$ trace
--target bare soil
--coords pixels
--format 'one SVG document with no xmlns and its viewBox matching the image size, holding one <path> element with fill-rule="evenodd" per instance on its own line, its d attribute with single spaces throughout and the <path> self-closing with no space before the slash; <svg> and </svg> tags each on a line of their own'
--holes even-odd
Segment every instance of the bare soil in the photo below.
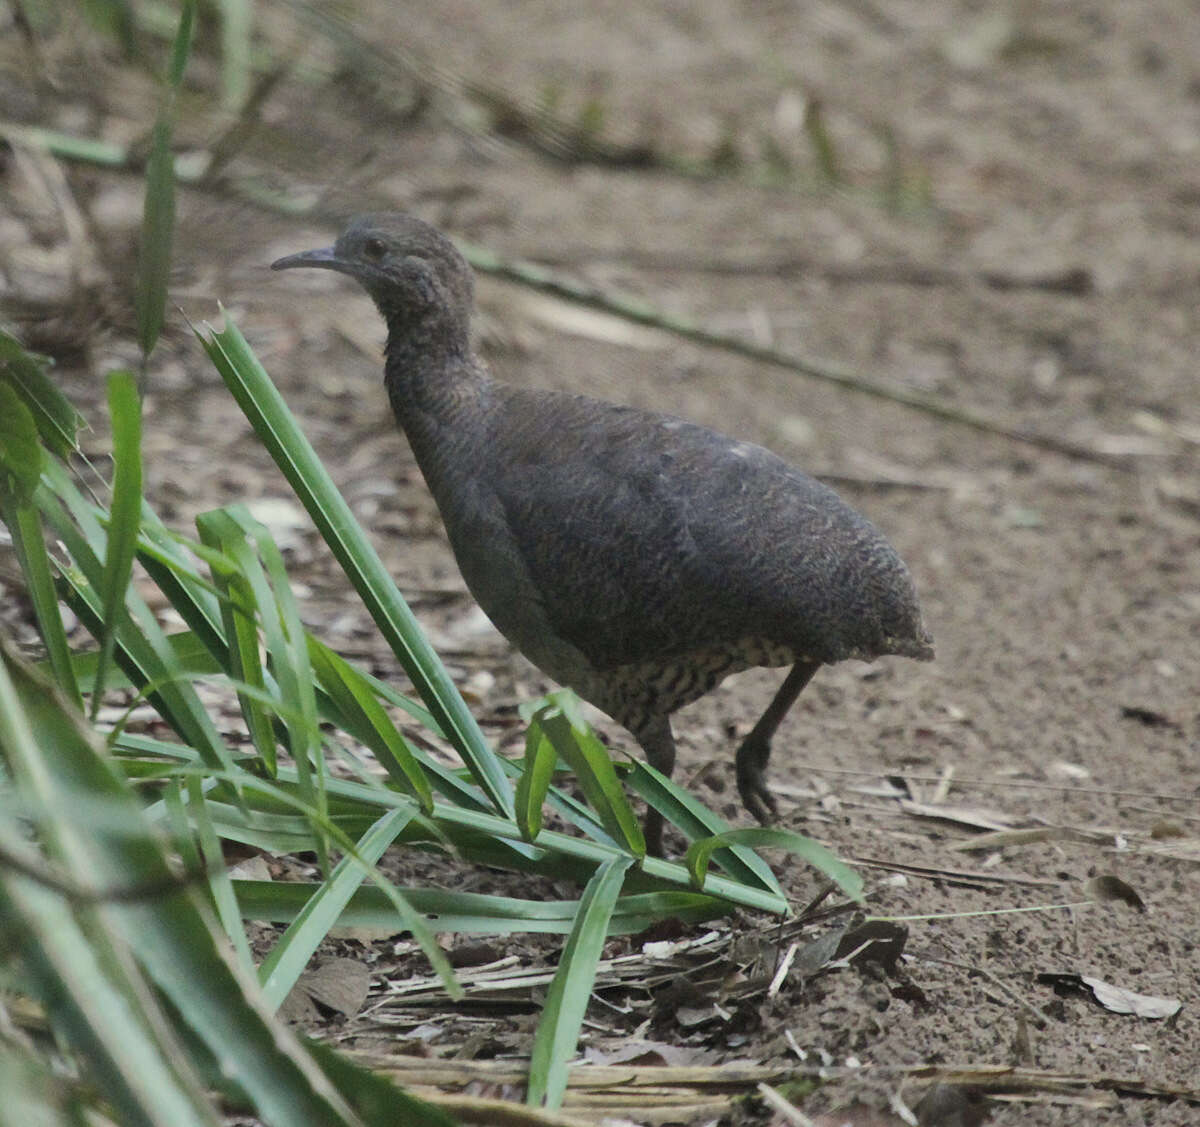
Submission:
<svg viewBox="0 0 1200 1127">
<path fill-rule="evenodd" d="M 1094 451 L 1076 459 L 570 307 L 491 278 L 479 283 L 480 347 L 503 378 L 667 410 L 764 444 L 829 482 L 888 533 L 914 573 L 939 654 L 931 665 L 895 660 L 823 669 L 778 735 L 772 768 L 785 820 L 867 865 L 873 915 L 913 916 L 899 978 L 855 967 L 786 985 L 777 998 L 692 1027 L 660 1008 L 646 1037 L 703 1050 L 704 1059 L 828 1063 L 833 1078 L 803 1102 L 811 1118 L 861 1102 L 884 1121 L 893 1093 L 915 1105 L 922 1086 L 889 1069 L 926 1063 L 1018 1065 L 1096 1078 L 1089 1104 L 1051 1095 L 991 1101 L 973 1110 L 995 1125 L 1200 1123 L 1197 1105 L 1128 1091 L 1200 1089 L 1200 417 L 1195 369 L 1200 329 L 1200 30 L 1190 6 L 1158 0 L 1041 5 L 981 3 L 685 4 L 479 5 L 359 3 L 353 26 L 383 52 L 415 52 L 444 70 L 532 103 L 558 90 L 560 114 L 602 120 L 603 138 L 704 164 L 719 147 L 743 157 L 722 176 L 552 158 L 445 83 L 425 102 L 398 66 L 387 85 L 361 72 L 319 82 L 286 77 L 263 104 L 263 123 L 233 165 L 319 196 L 324 214 L 400 206 L 463 237 L 781 350 L 799 353 Z M 273 257 L 331 241 L 333 225 L 285 218 L 228 191 L 183 191 L 173 296 L 194 317 L 214 317 L 219 299 L 253 343 L 503 750 L 519 746 L 513 705 L 551 687 L 475 615 L 404 439 L 393 431 L 381 385 L 382 326 L 360 291 L 334 275 L 269 275 Z M 40 285 L 32 344 L 51 352 L 91 420 L 102 426 L 102 371 L 134 359 L 127 284 L 140 198 L 138 177 L 62 163 L 55 192 L 42 163 L 7 154 L 0 263 L 14 311 Z M 177 315 L 148 376 L 147 489 L 162 515 L 185 530 L 196 512 L 234 500 L 286 499 L 289 494 Z M 53 43 L 58 88 L 24 86 L 29 62 L 5 61 L 3 117 L 129 140 L 152 119 L 150 87 L 98 43 L 84 53 Z M 744 825 L 732 778 L 732 745 L 767 703 L 779 673 L 741 674 L 677 717 L 681 773 L 705 799 Z M 333 645 L 395 675 L 395 665 L 307 525 L 294 527 L 288 555 L 312 625 Z M 1080 974 L 1184 1004 L 1168 1021 L 1111 1012 L 1086 991 L 1057 991 L 1042 973 Z M 65 237 L 64 198 L 82 214 L 100 290 L 82 304 L 63 271 L 84 252 Z M 287 7 L 261 6 L 273 39 L 308 65 L 329 67 L 331 53 L 311 32 L 295 36 Z M 818 99 L 844 183 L 823 186 L 801 120 L 805 100 Z M 529 1018 L 495 1015 L 473 1052 L 484 1057 L 528 1045 Z M 1060 832 L 973 852 L 974 821 Z M 1110 873 L 1130 884 L 1145 906 L 1088 899 L 1087 881 Z M 813 894 L 813 874 L 783 861 L 777 871 L 798 904 Z M 887 135 L 894 139 L 905 182 L 890 207 Z M 634 1036 L 611 1011 L 596 1009 L 594 1035 Z M 793 167 L 767 185 L 766 139 Z M 183 142 L 198 145 L 213 129 L 184 115 Z M 450 869 L 418 867 L 407 879 L 460 880 Z M 633 747 L 626 732 L 596 717 L 613 746 Z M 925 1123 L 971 1122 L 958 1112 L 927 1111 Z M 448 1035 L 423 1050 L 444 1056 L 457 1047 Z M 553 942 L 511 950 L 551 958 Z M 737 1123 L 771 1118 L 748 1104 Z"/>
</svg>

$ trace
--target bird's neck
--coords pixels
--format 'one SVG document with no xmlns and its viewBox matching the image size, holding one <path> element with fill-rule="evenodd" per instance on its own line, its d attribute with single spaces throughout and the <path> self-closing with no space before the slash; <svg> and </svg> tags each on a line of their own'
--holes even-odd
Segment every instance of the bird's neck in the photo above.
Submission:
<svg viewBox="0 0 1200 1127">
<path fill-rule="evenodd" d="M 493 382 L 482 363 L 472 355 L 467 340 L 451 341 L 443 334 L 398 333 L 391 329 L 386 349 L 385 384 L 395 418 L 407 436 L 424 475 L 436 494 L 436 483 L 471 456 L 471 451 L 481 449 L 480 431 L 488 426 L 487 417 Z"/>
</svg>

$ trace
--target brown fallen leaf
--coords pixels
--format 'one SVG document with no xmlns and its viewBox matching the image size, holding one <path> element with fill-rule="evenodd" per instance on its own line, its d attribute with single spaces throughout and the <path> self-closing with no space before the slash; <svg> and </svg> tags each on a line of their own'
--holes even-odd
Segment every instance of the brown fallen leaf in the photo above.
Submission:
<svg viewBox="0 0 1200 1127">
<path fill-rule="evenodd" d="M 1123 880 L 1111 874 L 1102 874 L 1089 879 L 1084 886 L 1085 893 L 1091 899 L 1099 902 L 1116 900 L 1125 903 L 1141 912 L 1146 912 L 1146 906 L 1134 888 Z"/>
<path fill-rule="evenodd" d="M 882 920 L 873 920 L 847 931 L 840 939 L 834 958 L 839 959 L 849 958 L 852 963 L 877 963 L 888 974 L 895 974 L 898 960 L 904 949 L 909 933 L 904 925 Z"/>
<path fill-rule="evenodd" d="M 321 1021 L 320 1010 L 299 981 L 288 994 L 277 1011 L 280 1019 L 289 1024 L 311 1027 Z"/>
<path fill-rule="evenodd" d="M 1126 705 L 1120 707 L 1120 714 L 1123 719 L 1133 720 L 1147 727 L 1156 728 L 1171 728 L 1178 729 L 1182 726 L 1177 719 L 1156 710 L 1136 705 Z"/>
<path fill-rule="evenodd" d="M 302 974 L 285 1001 L 284 1009 L 307 1015 L 314 1014 L 314 1004 L 347 1016 L 355 1015 L 365 1002 L 370 987 L 370 974 L 366 967 L 356 960 L 344 958 L 330 958 L 316 968 Z"/>
</svg>

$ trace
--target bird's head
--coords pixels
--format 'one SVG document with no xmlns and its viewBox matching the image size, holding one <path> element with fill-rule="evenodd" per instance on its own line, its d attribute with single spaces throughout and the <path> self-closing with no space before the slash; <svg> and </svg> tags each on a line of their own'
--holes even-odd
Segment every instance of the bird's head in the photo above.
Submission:
<svg viewBox="0 0 1200 1127">
<path fill-rule="evenodd" d="M 412 216 L 397 212 L 362 215 L 351 220 L 333 246 L 290 255 L 271 263 L 274 270 L 306 267 L 334 270 L 355 278 L 370 294 L 388 324 L 391 336 L 441 335 L 450 346 L 466 348 L 474 287 L 472 271 L 452 242 L 434 227 Z"/>
</svg>

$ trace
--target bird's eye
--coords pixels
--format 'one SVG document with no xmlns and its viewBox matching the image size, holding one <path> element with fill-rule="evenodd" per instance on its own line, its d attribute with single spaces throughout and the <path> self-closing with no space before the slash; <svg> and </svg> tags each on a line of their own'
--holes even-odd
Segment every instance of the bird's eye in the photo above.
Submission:
<svg viewBox="0 0 1200 1127">
<path fill-rule="evenodd" d="M 366 240 L 363 245 L 363 253 L 365 257 L 373 261 L 377 261 L 383 258 L 386 254 L 387 248 L 384 240 L 374 237 Z"/>
</svg>

